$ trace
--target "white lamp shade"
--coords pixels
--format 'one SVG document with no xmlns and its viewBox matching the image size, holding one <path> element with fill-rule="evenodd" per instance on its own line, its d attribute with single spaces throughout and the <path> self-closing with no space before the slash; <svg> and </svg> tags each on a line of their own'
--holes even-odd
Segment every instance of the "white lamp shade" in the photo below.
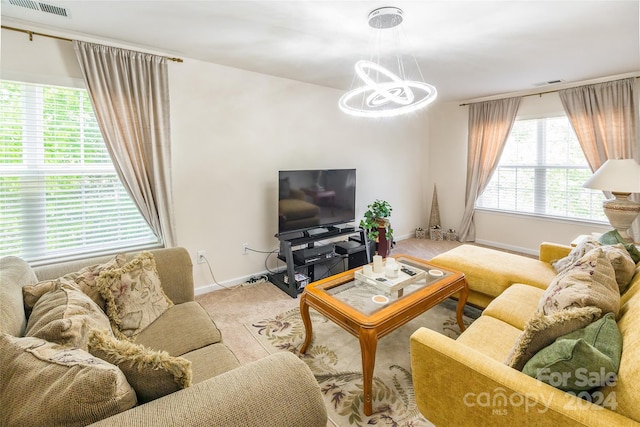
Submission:
<svg viewBox="0 0 640 427">
<path fill-rule="evenodd" d="M 583 184 L 583 187 L 593 189 L 621 193 L 640 193 L 640 165 L 633 159 L 609 159 L 596 171 L 592 177 Z"/>
</svg>

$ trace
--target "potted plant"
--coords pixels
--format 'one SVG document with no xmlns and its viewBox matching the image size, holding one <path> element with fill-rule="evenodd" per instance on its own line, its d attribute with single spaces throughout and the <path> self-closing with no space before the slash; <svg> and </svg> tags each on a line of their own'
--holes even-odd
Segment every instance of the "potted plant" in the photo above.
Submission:
<svg viewBox="0 0 640 427">
<path fill-rule="evenodd" d="M 393 239 L 393 231 L 389 220 L 392 210 L 391 205 L 386 201 L 377 199 L 372 204 L 368 205 L 368 210 L 364 213 L 364 217 L 359 224 L 366 231 L 368 239 L 378 243 L 378 253 L 384 257 L 388 254 L 390 244 Z"/>
</svg>

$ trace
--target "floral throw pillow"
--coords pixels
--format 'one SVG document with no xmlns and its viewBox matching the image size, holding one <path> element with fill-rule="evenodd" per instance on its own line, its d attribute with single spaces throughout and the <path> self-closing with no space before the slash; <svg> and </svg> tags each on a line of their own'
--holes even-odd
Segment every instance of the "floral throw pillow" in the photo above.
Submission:
<svg viewBox="0 0 640 427">
<path fill-rule="evenodd" d="M 589 236 L 585 238 L 573 248 L 567 256 L 559 260 L 553 262 L 552 265 L 557 273 L 563 273 L 569 269 L 586 254 L 593 249 L 597 247 L 601 247 L 601 243 L 592 237 Z"/>
<path fill-rule="evenodd" d="M 102 271 L 97 281 L 100 292 L 106 302 L 107 312 L 114 334 L 121 339 L 135 340 L 138 334 L 156 319 L 173 304 L 163 291 L 157 271 L 154 256 L 149 252 L 142 252 L 129 262 L 120 268 L 111 269 Z"/>
<path fill-rule="evenodd" d="M 96 281 L 99 275 L 103 270 L 121 267 L 126 264 L 126 259 L 125 254 L 118 254 L 106 263 L 88 266 L 83 268 L 76 272 L 69 273 L 59 278 L 51 280 L 45 280 L 33 285 L 28 285 L 23 287 L 23 299 L 26 313 L 28 317 L 35 305 L 43 295 L 57 288 L 61 284 L 68 284 L 75 287 L 83 292 L 87 295 L 103 309 L 105 308 L 105 303 L 97 287 Z"/>
<path fill-rule="evenodd" d="M 615 278 L 615 272 L 608 257 L 602 248 L 596 247 L 579 259 L 572 267 L 557 275 L 544 292 L 539 302 L 538 311 L 546 315 L 560 311 L 570 307 L 579 307 L 594 306 L 600 308 L 603 314 L 611 312 L 617 315 L 620 305 L 620 291 Z"/>
</svg>

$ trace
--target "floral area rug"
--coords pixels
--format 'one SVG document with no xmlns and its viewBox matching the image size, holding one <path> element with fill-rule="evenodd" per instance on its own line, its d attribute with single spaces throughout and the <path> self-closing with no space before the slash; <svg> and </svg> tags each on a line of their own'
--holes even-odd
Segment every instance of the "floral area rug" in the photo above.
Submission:
<svg viewBox="0 0 640 427">
<path fill-rule="evenodd" d="M 304 326 L 297 308 L 266 319 L 245 325 L 262 346 L 269 352 L 290 351 L 307 363 L 320 385 L 331 420 L 336 426 L 433 426 L 419 412 L 415 402 L 410 367 L 410 335 L 420 327 L 426 327 L 455 339 L 460 333 L 455 317 L 455 302 L 448 300 L 436 306 L 378 341 L 373 384 L 373 415 L 364 416 L 361 356 L 358 339 L 310 308 L 313 331 L 312 342 L 304 355 L 298 352 L 304 340 Z M 480 314 L 473 309 L 465 310 L 464 322 L 467 326 Z"/>
</svg>

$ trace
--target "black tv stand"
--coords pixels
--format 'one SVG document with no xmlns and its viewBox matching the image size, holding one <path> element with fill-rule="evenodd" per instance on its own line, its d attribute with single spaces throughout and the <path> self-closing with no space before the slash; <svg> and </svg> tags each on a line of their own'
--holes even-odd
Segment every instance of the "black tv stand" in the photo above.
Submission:
<svg viewBox="0 0 640 427">
<path fill-rule="evenodd" d="M 293 298 L 303 291 L 304 286 L 299 287 L 295 279 L 296 272 L 305 271 L 311 282 L 317 280 L 314 276 L 316 265 L 343 259 L 346 255 L 336 254 L 333 250 L 329 252 L 315 245 L 316 242 L 330 238 L 359 234 L 360 242 L 366 242 L 366 235 L 363 229 L 352 227 L 325 227 L 325 231 L 315 233 L 306 231 L 301 233 L 291 233 L 276 235 L 280 242 L 280 247 L 278 258 L 286 263 L 286 270 L 269 275 L 269 280 Z M 369 245 L 363 244 L 362 249 L 366 254 L 366 260 L 371 260 Z M 294 248 L 304 246 L 296 251 L 298 256 L 294 257 Z M 302 254 L 305 249 L 309 255 L 306 259 Z"/>
</svg>

